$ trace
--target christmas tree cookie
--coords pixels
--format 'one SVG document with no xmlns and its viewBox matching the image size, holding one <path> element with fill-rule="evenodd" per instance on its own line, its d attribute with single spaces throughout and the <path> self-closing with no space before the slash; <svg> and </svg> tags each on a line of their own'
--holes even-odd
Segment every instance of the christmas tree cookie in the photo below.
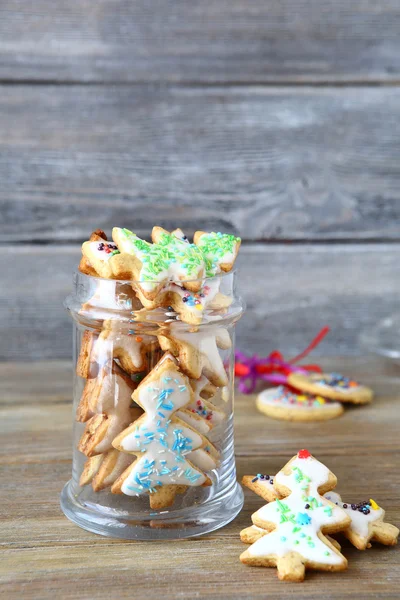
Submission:
<svg viewBox="0 0 400 600">
<path fill-rule="evenodd" d="M 243 563 L 253 566 L 276 566 L 280 580 L 300 581 L 304 579 L 306 568 L 331 571 L 343 570 L 347 568 L 347 560 L 337 549 L 324 534 L 336 533 L 347 528 L 351 520 L 344 510 L 320 495 L 335 488 L 336 478 L 323 464 L 318 461 L 306 450 L 301 450 L 275 477 L 274 486 L 283 499 L 276 499 L 252 515 L 253 524 L 268 532 L 251 545 L 240 557 Z"/>
<path fill-rule="evenodd" d="M 346 511 L 351 520 L 349 527 L 343 531 L 344 536 L 359 550 L 364 550 L 371 546 L 370 541 L 374 541 L 386 545 L 396 545 L 399 533 L 399 529 L 392 524 L 384 522 L 385 512 L 373 499 L 356 504 L 352 503 L 343 503 L 340 495 L 336 492 L 330 491 L 325 494 L 325 498 L 339 506 Z"/>
<path fill-rule="evenodd" d="M 157 509 L 172 505 L 175 495 L 188 487 L 210 485 L 211 481 L 204 471 L 217 465 L 214 459 L 216 451 L 205 437 L 177 417 L 176 412 L 182 410 L 193 400 L 193 392 L 188 379 L 180 370 L 173 356 L 167 353 L 139 385 L 132 396 L 138 405 L 143 408 L 145 414 L 127 428 L 113 441 L 113 445 L 117 450 L 135 455 L 137 458 L 116 481 L 112 487 L 113 493 L 123 493 L 130 496 L 149 494 L 151 507 Z"/>
<path fill-rule="evenodd" d="M 141 291 L 148 300 L 154 300 L 167 281 L 184 282 L 187 289 L 195 292 L 199 291 L 205 271 L 205 264 L 202 253 L 195 244 L 189 244 L 180 240 L 175 236 L 159 227 L 153 228 L 152 240 L 157 240 L 153 244 L 141 239 L 129 229 L 113 227 L 112 236 L 120 251 L 132 258 L 133 270 L 133 286 Z"/>
</svg>

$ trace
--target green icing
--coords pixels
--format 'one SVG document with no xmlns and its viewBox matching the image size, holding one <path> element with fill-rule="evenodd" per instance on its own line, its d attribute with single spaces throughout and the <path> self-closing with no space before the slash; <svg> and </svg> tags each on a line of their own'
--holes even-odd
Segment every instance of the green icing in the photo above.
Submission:
<svg viewBox="0 0 400 600">
<path fill-rule="evenodd" d="M 155 279 L 162 273 L 168 271 L 170 265 L 176 263 L 182 271 L 184 276 L 193 279 L 197 278 L 202 267 L 204 267 L 206 277 L 213 277 L 219 270 L 219 265 L 227 254 L 234 255 L 236 244 L 240 242 L 240 238 L 230 234 L 214 233 L 209 233 L 202 236 L 198 245 L 187 243 L 168 233 L 161 234 L 158 244 L 153 244 L 141 239 L 129 229 L 123 228 L 122 233 L 131 245 L 131 253 L 137 256 L 143 265 L 140 278 L 143 281 L 151 281 Z"/>
<path fill-rule="evenodd" d="M 198 245 L 202 252 L 206 263 L 206 276 L 210 277 L 216 274 L 219 265 L 223 260 L 226 254 L 235 254 L 235 247 L 242 239 L 231 234 L 225 234 L 212 232 L 203 235 L 200 239 Z"/>
<path fill-rule="evenodd" d="M 183 242 L 174 236 L 166 233 L 161 235 L 160 240 L 157 244 L 151 244 L 141 239 L 129 230 L 124 228 L 123 233 L 132 245 L 132 254 L 136 254 L 142 263 L 142 268 L 140 278 L 143 281 L 151 281 L 157 278 L 161 273 L 168 272 L 170 265 L 177 263 L 185 276 L 196 278 L 204 263 L 202 253 L 196 245 Z"/>
</svg>

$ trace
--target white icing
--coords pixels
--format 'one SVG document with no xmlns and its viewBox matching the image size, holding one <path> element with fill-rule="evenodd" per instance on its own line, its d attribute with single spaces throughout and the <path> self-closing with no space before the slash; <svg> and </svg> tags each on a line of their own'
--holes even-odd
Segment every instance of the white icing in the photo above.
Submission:
<svg viewBox="0 0 400 600">
<path fill-rule="evenodd" d="M 112 234 L 117 238 L 120 250 L 137 257 L 142 264 L 139 275 L 140 286 L 144 291 L 151 292 L 155 290 L 160 283 L 168 280 L 173 281 L 193 280 L 201 279 L 204 273 L 205 264 L 201 252 L 196 245 L 188 243 L 166 233 L 162 235 L 168 235 L 170 240 L 168 245 L 160 244 L 151 244 L 142 240 L 134 233 L 124 229 L 114 228 Z M 133 243 L 139 241 L 155 254 L 151 258 L 145 250 L 140 249 Z M 165 260 L 164 254 L 167 247 L 172 258 Z M 162 262 L 155 257 L 158 251 L 163 263 L 164 268 L 160 269 L 158 267 Z M 151 268 L 151 265 L 157 263 L 157 269 Z M 196 259 L 198 264 L 194 265 L 192 259 Z"/>
<path fill-rule="evenodd" d="M 312 457 L 301 459 L 297 457 L 290 464 L 291 471 L 290 475 L 285 475 L 281 470 L 276 476 L 275 481 L 289 488 L 292 492 L 288 497 L 282 500 L 276 500 L 261 508 L 256 514 L 261 520 L 275 524 L 276 529 L 262 537 L 247 550 L 253 556 L 283 556 L 292 551 L 298 552 L 308 561 L 320 564 L 338 565 L 344 563 L 344 557 L 325 545 L 318 535 L 321 528 L 329 524 L 340 524 L 345 518 L 345 512 L 340 508 L 318 494 L 318 487 L 329 480 L 329 471 L 324 465 Z M 311 518 L 310 524 L 301 524 L 302 519 Z M 314 506 L 312 509 L 304 509 L 307 503 Z M 297 526 L 301 530 L 292 532 Z M 315 497 L 315 501 L 310 500 Z"/>
<path fill-rule="evenodd" d="M 327 389 L 334 390 L 332 391 L 337 391 L 344 394 L 350 394 L 360 390 L 363 386 L 360 385 L 352 387 L 345 387 L 338 385 L 331 385 L 327 382 L 322 381 L 325 377 L 329 379 L 329 377 L 334 374 L 314 374 L 310 376 L 311 381 L 316 384 L 320 387 Z"/>
<path fill-rule="evenodd" d="M 219 234 L 211 233 L 204 233 L 200 238 L 197 243 L 198 246 L 202 251 L 204 255 L 208 260 L 212 262 L 211 270 L 212 274 L 217 274 L 221 272 L 221 264 L 231 264 L 235 261 L 236 255 L 236 250 L 237 244 L 234 244 L 232 252 L 226 251 L 222 254 L 218 253 L 217 255 L 213 252 L 206 252 L 206 244 L 211 240 L 215 240 Z"/>
<path fill-rule="evenodd" d="M 223 412 L 217 409 L 212 403 L 208 401 L 198 397 L 197 400 L 192 401 L 188 406 L 187 409 L 198 415 L 202 418 L 200 419 L 205 421 L 209 428 L 216 426 L 223 421 L 225 416 Z"/>
<path fill-rule="evenodd" d="M 262 404 L 270 406 L 278 406 L 289 410 L 292 409 L 308 411 L 311 410 L 324 410 L 334 407 L 341 407 L 340 403 L 332 401 L 328 401 L 324 400 L 321 404 L 317 401 L 310 404 L 307 400 L 305 401 L 297 400 L 292 403 L 283 397 L 283 395 L 290 398 L 310 398 L 313 400 L 317 399 L 315 395 L 303 394 L 295 394 L 285 389 L 284 386 L 277 387 L 265 390 L 258 395 L 258 399 Z"/>
<path fill-rule="evenodd" d="M 130 358 L 135 368 L 140 369 L 144 367 L 143 356 L 143 348 L 155 339 L 145 334 L 130 334 L 121 332 L 118 328 L 119 324 L 110 322 L 111 328 L 104 329 L 97 340 L 94 347 L 92 359 L 101 365 L 105 363 L 112 358 L 118 358 L 120 353 L 126 353 Z"/>
<path fill-rule="evenodd" d="M 203 471 L 210 471 L 216 468 L 217 464 L 213 457 L 202 448 L 193 451 L 187 455 L 188 460 L 193 464 Z"/>
<path fill-rule="evenodd" d="M 172 414 L 185 407 L 190 400 L 190 391 L 187 387 L 187 379 L 175 369 L 164 371 L 159 378 L 147 383 L 141 384 L 138 389 L 138 402 L 146 411 L 144 416 L 139 419 L 137 427 L 130 433 L 124 437 L 121 443 L 122 449 L 128 452 L 138 453 L 139 457 L 122 486 L 122 492 L 128 495 L 138 495 L 154 491 L 157 486 L 171 484 L 181 484 L 189 486 L 198 486 L 204 484 L 206 477 L 203 472 L 197 469 L 187 461 L 188 454 L 202 446 L 204 440 L 199 434 L 185 426 Z M 180 450 L 176 448 L 177 439 L 181 446 Z"/>
<path fill-rule="evenodd" d="M 130 407 L 131 403 L 132 387 L 128 385 L 122 376 L 117 373 L 101 373 L 98 377 L 96 383 L 100 388 L 98 398 L 95 406 L 91 406 L 92 411 L 98 414 L 107 413 L 108 421 L 107 435 L 95 446 L 96 452 L 102 453 L 112 448 L 112 440 L 126 427 L 132 422 L 132 417 L 135 413 Z M 136 412 L 136 417 L 142 412 L 138 409 Z"/>
<path fill-rule="evenodd" d="M 179 240 L 188 244 L 190 243 L 187 237 L 180 228 L 178 228 L 171 232 L 172 236 L 173 235 Z"/>
<path fill-rule="evenodd" d="M 185 296 L 189 298 L 188 301 L 184 302 L 184 309 L 189 312 L 197 316 L 201 317 L 202 313 L 208 305 L 212 303 L 219 290 L 220 284 L 220 279 L 207 279 L 204 283 L 201 289 L 196 293 L 191 292 L 174 283 L 170 282 L 163 287 L 163 292 L 172 292 L 180 296 L 181 301 Z M 198 299 L 200 303 L 195 305 L 195 299 Z M 203 292 L 204 296 L 196 298 L 196 297 Z M 209 289 L 204 290 L 205 287 Z"/>
<path fill-rule="evenodd" d="M 210 431 L 211 425 L 206 421 L 195 413 L 189 411 L 185 409 L 177 412 L 177 416 L 183 421 L 201 433 L 205 435 Z M 188 405 L 188 409 L 189 407 L 192 405 Z"/>
<path fill-rule="evenodd" d="M 201 331 L 194 332 L 182 331 L 177 329 L 173 331 L 173 338 L 191 346 L 199 352 L 202 369 L 205 367 L 217 375 L 221 381 L 227 381 L 227 377 L 223 362 L 219 352 L 218 347 L 229 348 L 231 343 L 228 331 L 222 328 L 212 328 L 208 327 Z"/>
<path fill-rule="evenodd" d="M 104 250 L 99 250 L 99 245 L 102 244 L 106 247 L 110 247 L 115 249 L 116 244 L 113 242 L 109 242 L 105 241 L 103 242 L 97 241 L 89 242 L 89 250 L 91 255 L 98 259 L 107 262 L 113 255 L 112 251 L 109 253 Z"/>
<path fill-rule="evenodd" d="M 348 515 L 351 519 L 351 524 L 349 527 L 350 530 L 360 537 L 365 538 L 369 538 L 369 524 L 381 518 L 384 514 L 383 508 L 379 508 L 375 510 L 371 507 L 369 514 L 365 514 L 351 508 L 351 503 L 343 503 L 340 495 L 336 492 L 330 491 L 323 496 L 332 502 L 339 505 Z M 347 508 L 343 508 L 343 504 L 347 504 Z"/>
<path fill-rule="evenodd" d="M 88 300 L 87 304 L 91 307 L 99 307 L 103 309 L 120 310 L 132 310 L 132 298 L 128 295 L 122 292 L 118 294 L 114 286 L 109 280 L 103 280 L 99 279 L 96 284 L 96 290 L 92 297 Z"/>
<path fill-rule="evenodd" d="M 345 394 L 350 394 L 360 390 L 362 386 L 355 386 L 350 388 L 346 388 L 339 386 L 333 386 L 319 381 L 318 380 L 317 385 L 323 388 L 332 390 Z"/>
<path fill-rule="evenodd" d="M 207 386 L 212 385 L 205 375 L 201 375 L 201 377 L 197 379 L 192 379 L 190 380 L 192 389 L 193 389 L 194 394 L 195 398 L 200 398 L 203 391 Z"/>
</svg>

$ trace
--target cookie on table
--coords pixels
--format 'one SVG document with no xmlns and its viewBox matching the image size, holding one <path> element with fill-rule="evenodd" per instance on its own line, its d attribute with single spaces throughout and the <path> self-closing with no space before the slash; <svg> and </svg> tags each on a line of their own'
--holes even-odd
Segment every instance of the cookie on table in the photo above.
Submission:
<svg viewBox="0 0 400 600">
<path fill-rule="evenodd" d="M 373 398 L 373 393 L 371 389 L 353 380 L 338 373 L 325 373 L 321 374 L 313 373 L 306 374 L 294 373 L 288 374 L 288 385 L 292 386 L 307 393 L 319 395 L 329 399 L 358 404 L 363 404 L 371 402 Z"/>
<path fill-rule="evenodd" d="M 242 484 L 262 498 L 268 502 L 271 502 L 281 497 L 274 487 L 274 476 L 270 475 L 256 474 L 258 475 L 247 475 L 243 476 L 242 480 Z"/>
<path fill-rule="evenodd" d="M 343 509 L 322 496 L 322 494 L 333 489 L 337 480 L 327 467 L 314 458 L 307 450 L 300 450 L 274 478 L 274 487 L 283 499 L 277 499 L 263 507 L 252 515 L 253 524 L 267 532 L 251 545 L 239 558 L 242 562 L 251 566 L 277 567 L 279 579 L 289 581 L 303 581 L 306 568 L 330 571 L 339 571 L 347 568 L 347 560 L 325 535 L 340 532 L 349 526 L 351 520 Z"/>
<path fill-rule="evenodd" d="M 248 544 L 252 544 L 265 535 L 269 533 L 269 532 L 260 527 L 256 526 L 257 525 L 253 525 L 247 528 L 246 528 L 240 532 L 240 538 L 243 543 Z M 341 550 L 341 546 L 339 542 L 327 534 L 326 533 L 325 537 L 332 545 L 334 547 L 340 552 Z"/>
<path fill-rule="evenodd" d="M 329 500 L 344 509 L 349 516 L 351 520 L 349 527 L 342 533 L 357 549 L 362 550 L 371 547 L 370 541 L 375 541 L 384 545 L 396 545 L 399 533 L 399 529 L 393 525 L 384 521 L 385 511 L 372 499 L 357 504 L 351 503 L 343 503 L 340 494 L 331 490 L 324 495 Z"/>
<path fill-rule="evenodd" d="M 318 395 L 302 393 L 298 394 L 292 392 L 287 388 L 283 386 L 277 387 L 265 390 L 257 396 L 256 405 L 259 411 L 272 418 L 291 421 L 315 421 L 328 420 L 340 416 L 344 411 L 342 404 L 336 401 L 328 400 Z"/>
</svg>

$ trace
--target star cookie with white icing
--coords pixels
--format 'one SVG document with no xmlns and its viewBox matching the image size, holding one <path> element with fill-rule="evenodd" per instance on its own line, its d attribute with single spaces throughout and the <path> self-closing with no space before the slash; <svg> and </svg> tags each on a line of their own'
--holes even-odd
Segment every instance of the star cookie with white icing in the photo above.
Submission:
<svg viewBox="0 0 400 600">
<path fill-rule="evenodd" d="M 399 529 L 393 525 L 384 521 L 385 511 L 372 499 L 357 504 L 351 503 L 343 503 L 340 495 L 337 492 L 331 491 L 325 494 L 325 498 L 336 504 L 346 511 L 351 520 L 349 527 L 343 531 L 343 535 L 357 548 L 361 550 L 371 547 L 370 541 L 375 541 L 384 545 L 396 545 L 399 533 Z"/>
</svg>

